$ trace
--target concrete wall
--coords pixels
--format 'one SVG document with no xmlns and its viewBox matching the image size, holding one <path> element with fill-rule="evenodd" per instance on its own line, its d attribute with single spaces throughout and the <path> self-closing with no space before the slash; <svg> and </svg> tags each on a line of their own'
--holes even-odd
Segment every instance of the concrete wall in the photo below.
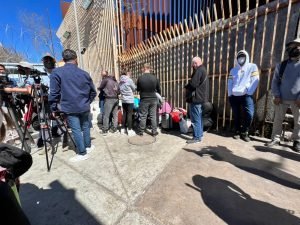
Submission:
<svg viewBox="0 0 300 225">
<path fill-rule="evenodd" d="M 74 2 L 73 0 L 57 32 L 57 35 L 60 39 L 65 49 L 66 48 L 70 48 L 77 51 L 78 56 L 84 47 L 86 50 L 84 54 L 81 54 L 83 63 L 80 67 L 89 72 L 93 78 L 94 82 L 98 84 L 99 78 L 98 74 L 104 69 L 107 70 L 111 73 L 117 73 L 118 69 L 116 65 L 117 54 L 116 49 L 116 40 L 114 18 L 114 1 L 108 0 L 94 0 L 87 10 L 83 8 L 83 0 L 77 0 L 76 5 L 81 49 L 78 51 L 78 44 L 76 32 L 74 6 Z M 70 32 L 71 34 L 69 38 L 62 37 L 66 31 Z"/>
</svg>

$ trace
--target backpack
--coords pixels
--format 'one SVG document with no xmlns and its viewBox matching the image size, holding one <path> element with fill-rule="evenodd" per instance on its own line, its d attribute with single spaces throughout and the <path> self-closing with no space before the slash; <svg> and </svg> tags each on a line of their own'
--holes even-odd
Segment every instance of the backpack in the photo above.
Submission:
<svg viewBox="0 0 300 225">
<path fill-rule="evenodd" d="M 279 70 L 279 86 L 281 84 L 284 72 L 286 68 L 288 61 L 289 60 L 284 60 L 281 64 Z"/>
<path fill-rule="evenodd" d="M 1 143 L 0 146 L 0 166 L 5 168 L 10 172 L 14 179 L 24 174 L 31 166 L 32 164 L 32 159 L 31 155 L 27 152 L 24 151 L 19 148 L 6 144 Z"/>
</svg>

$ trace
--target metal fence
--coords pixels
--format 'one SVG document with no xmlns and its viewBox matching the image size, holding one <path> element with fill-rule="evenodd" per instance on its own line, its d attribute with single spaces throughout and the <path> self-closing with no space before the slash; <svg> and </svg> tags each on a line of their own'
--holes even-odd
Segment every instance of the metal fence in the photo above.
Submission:
<svg viewBox="0 0 300 225">
<path fill-rule="evenodd" d="M 227 85 L 228 73 L 233 66 L 236 53 L 243 48 L 249 53 L 250 61 L 257 64 L 260 70 L 260 83 L 255 95 L 255 101 L 265 99 L 259 110 L 263 113 L 263 118 L 266 118 L 268 102 L 267 90 L 269 90 L 274 68 L 276 64 L 283 60 L 285 56 L 285 43 L 293 39 L 297 30 L 300 5 L 300 0 L 292 0 L 264 1 L 264 5 L 258 0 L 250 2 L 255 2 L 255 7 L 250 8 L 249 0 L 243 1 L 237 0 L 236 12 L 233 11 L 232 0 L 224 1 L 220 0 L 218 5 L 213 4 L 212 11 L 208 10 L 206 19 L 202 9 L 199 14 L 191 16 L 142 42 L 136 46 L 119 55 L 119 65 L 131 68 L 135 80 L 141 73 L 141 67 L 146 62 L 151 64 L 155 73 L 161 82 L 163 96 L 175 107 L 186 107 L 183 95 L 183 87 L 188 81 L 191 74 L 191 61 L 194 56 L 200 56 L 203 60 L 208 72 L 210 81 L 210 100 L 214 105 L 216 109 L 218 129 L 231 124 L 232 115 L 227 96 Z M 245 4 L 245 10 L 241 8 L 241 2 Z M 262 120 L 263 128 L 266 121 Z"/>
</svg>

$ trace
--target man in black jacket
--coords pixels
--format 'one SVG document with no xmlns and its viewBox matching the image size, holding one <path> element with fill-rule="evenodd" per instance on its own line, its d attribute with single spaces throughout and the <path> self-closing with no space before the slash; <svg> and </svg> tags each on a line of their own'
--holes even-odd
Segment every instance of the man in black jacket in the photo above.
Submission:
<svg viewBox="0 0 300 225">
<path fill-rule="evenodd" d="M 146 122 L 148 114 L 151 120 L 152 132 L 152 136 L 154 136 L 158 135 L 157 128 L 156 111 L 157 113 L 157 98 L 156 93 L 161 93 L 160 85 L 159 81 L 150 71 L 151 67 L 150 64 L 146 63 L 143 68 L 143 74 L 138 78 L 137 83 L 137 91 L 139 91 L 140 95 L 140 102 L 139 111 L 140 119 L 138 135 L 142 136 L 144 131 L 146 127 Z"/>
<path fill-rule="evenodd" d="M 100 85 L 99 90 L 104 92 L 105 99 L 104 102 L 104 110 L 103 125 L 102 132 L 103 136 L 106 136 L 108 132 L 109 128 L 109 122 L 111 113 L 113 117 L 112 119 L 113 123 L 113 126 L 110 131 L 114 134 L 117 130 L 118 122 L 118 96 L 120 92 L 118 83 L 114 76 L 106 76 L 106 78 L 102 80 L 101 84 Z"/>
<path fill-rule="evenodd" d="M 188 84 L 185 86 L 186 96 L 186 102 L 189 103 L 189 111 L 191 120 L 193 127 L 193 139 L 186 142 L 189 144 L 200 142 L 203 136 L 202 110 L 202 104 L 208 101 L 209 90 L 209 86 L 208 79 L 205 67 L 202 65 L 202 61 L 200 57 L 194 57 L 192 61 L 193 72 Z"/>
</svg>

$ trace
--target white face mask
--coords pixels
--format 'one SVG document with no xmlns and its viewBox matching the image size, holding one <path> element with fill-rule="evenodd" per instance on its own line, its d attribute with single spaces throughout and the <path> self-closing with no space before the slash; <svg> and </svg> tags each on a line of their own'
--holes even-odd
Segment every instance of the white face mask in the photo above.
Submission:
<svg viewBox="0 0 300 225">
<path fill-rule="evenodd" d="M 240 66 L 243 66 L 244 65 L 246 61 L 246 57 L 245 56 L 241 56 L 237 58 L 237 61 Z"/>
</svg>

